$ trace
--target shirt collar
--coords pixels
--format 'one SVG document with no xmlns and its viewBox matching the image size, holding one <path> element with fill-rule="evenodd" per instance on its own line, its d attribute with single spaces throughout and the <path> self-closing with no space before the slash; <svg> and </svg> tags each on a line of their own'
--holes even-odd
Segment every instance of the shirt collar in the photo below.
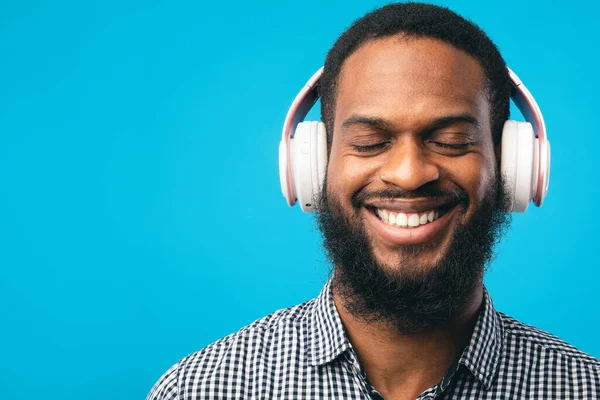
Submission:
<svg viewBox="0 0 600 400">
<path fill-rule="evenodd" d="M 489 389 L 497 373 L 503 341 L 503 329 L 501 317 L 494 308 L 488 292 L 484 289 L 482 305 L 471 339 L 457 362 L 463 365 Z M 311 317 L 311 326 L 307 353 L 309 363 L 314 366 L 322 365 L 331 361 L 347 350 L 352 347 L 347 337 L 342 323 L 334 303 L 331 291 L 331 279 L 325 285 L 316 299 Z"/>
<path fill-rule="evenodd" d="M 309 336 L 308 351 L 308 356 L 310 364 L 314 366 L 321 365 L 330 362 L 352 346 L 346 336 L 344 328 L 334 303 L 331 291 L 331 280 L 329 280 L 323 288 L 320 294 L 315 300 L 313 312 L 311 316 L 311 327 Z"/>
<path fill-rule="evenodd" d="M 470 341 L 460 357 L 459 363 L 468 368 L 474 376 L 482 382 L 488 390 L 497 374 L 500 357 L 503 346 L 503 337 L 504 331 L 502 321 L 499 313 L 495 310 L 490 296 L 486 289 L 484 289 L 482 306 Z"/>
</svg>

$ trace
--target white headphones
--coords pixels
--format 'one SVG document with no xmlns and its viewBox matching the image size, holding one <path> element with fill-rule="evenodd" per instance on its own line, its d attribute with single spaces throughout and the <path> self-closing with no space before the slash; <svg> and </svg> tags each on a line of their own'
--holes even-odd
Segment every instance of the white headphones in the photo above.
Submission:
<svg viewBox="0 0 600 400">
<path fill-rule="evenodd" d="M 319 98 L 317 87 L 324 68 L 320 68 L 309 80 L 296 97 L 289 109 L 284 122 L 282 137 L 279 147 L 279 167 L 281 188 L 289 206 L 293 206 L 297 200 L 305 212 L 315 211 L 319 200 L 326 172 L 327 160 L 327 138 L 325 126 L 322 122 L 301 122 Z M 511 98 L 528 122 L 506 121 L 503 128 L 502 140 L 501 170 L 504 175 L 511 201 L 511 212 L 525 212 L 531 199 L 537 207 L 542 205 L 548 189 L 550 165 L 550 144 L 546 136 L 546 130 L 542 113 L 533 97 L 514 72 L 508 68 L 509 74 L 514 91 Z"/>
</svg>

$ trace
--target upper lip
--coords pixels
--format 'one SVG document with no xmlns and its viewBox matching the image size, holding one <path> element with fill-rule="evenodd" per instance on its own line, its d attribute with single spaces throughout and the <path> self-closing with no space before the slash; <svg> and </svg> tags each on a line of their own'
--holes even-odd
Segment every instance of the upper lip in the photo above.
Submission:
<svg viewBox="0 0 600 400">
<path fill-rule="evenodd" d="M 407 213 L 415 213 L 432 210 L 449 204 L 448 200 L 440 199 L 427 199 L 425 200 L 396 200 L 392 201 L 388 200 L 376 201 L 372 201 L 364 205 L 371 207 L 392 211 Z"/>
</svg>

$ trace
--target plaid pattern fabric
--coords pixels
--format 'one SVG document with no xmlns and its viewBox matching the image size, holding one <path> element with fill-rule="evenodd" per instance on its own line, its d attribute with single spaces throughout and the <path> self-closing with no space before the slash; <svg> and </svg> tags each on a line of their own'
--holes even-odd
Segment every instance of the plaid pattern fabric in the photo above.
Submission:
<svg viewBox="0 0 600 400">
<path fill-rule="evenodd" d="M 334 305 L 329 281 L 317 298 L 299 305 L 275 312 L 211 344 L 205 348 L 182 359 L 162 376 L 148 395 L 147 400 L 254 399 L 384 399 L 371 385 L 363 372 Z M 556 337 L 538 329 L 521 323 L 495 310 L 486 291 L 483 304 L 470 342 L 441 381 L 421 394 L 419 399 L 600 399 L 600 361 L 580 351 Z"/>
</svg>

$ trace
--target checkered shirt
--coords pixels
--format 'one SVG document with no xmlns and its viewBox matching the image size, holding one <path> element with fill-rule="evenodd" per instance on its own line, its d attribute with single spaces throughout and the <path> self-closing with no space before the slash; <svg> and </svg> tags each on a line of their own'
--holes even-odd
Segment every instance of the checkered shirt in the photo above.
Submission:
<svg viewBox="0 0 600 400">
<path fill-rule="evenodd" d="M 347 337 L 333 301 L 329 281 L 317 298 L 293 307 L 277 311 L 233 333 L 182 359 L 161 377 L 148 395 L 147 400 L 252 399 L 384 399 L 369 382 Z M 469 343 L 440 382 L 419 395 L 418 400 L 431 399 L 600 399 L 600 360 L 588 355 L 550 334 L 519 322 L 495 310 L 488 293 L 484 291 L 484 301 Z"/>
</svg>

